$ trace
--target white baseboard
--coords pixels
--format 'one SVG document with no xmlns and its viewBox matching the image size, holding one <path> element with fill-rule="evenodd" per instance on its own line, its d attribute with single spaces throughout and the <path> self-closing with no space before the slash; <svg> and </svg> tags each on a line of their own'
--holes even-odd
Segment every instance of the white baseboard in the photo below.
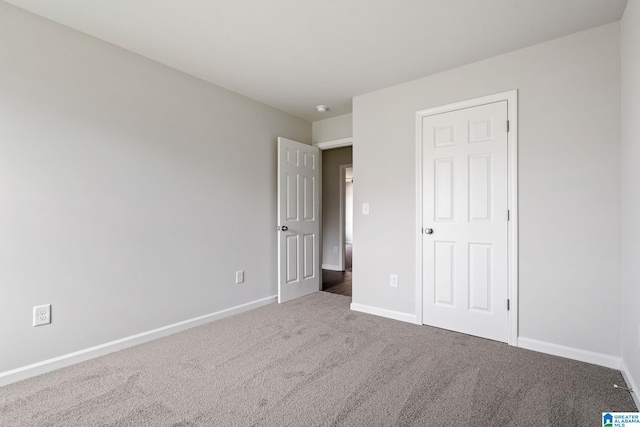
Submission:
<svg viewBox="0 0 640 427">
<path fill-rule="evenodd" d="M 640 399 L 639 392 L 640 394 L 640 389 L 638 389 L 638 383 L 636 383 L 631 375 L 627 366 L 623 358 L 621 364 L 621 372 L 624 379 L 626 383 L 628 388 L 632 389 L 634 392 L 630 393 L 636 405 L 636 408 L 640 410 Z"/>
<path fill-rule="evenodd" d="M 5 385 L 81 362 L 169 335 L 197 326 L 257 308 L 266 305 L 277 302 L 277 295 L 265 298 L 180 322 L 92 347 L 8 371 L 0 372 L 0 386 Z"/>
<path fill-rule="evenodd" d="M 322 267 L 322 269 L 326 270 L 337 271 L 343 271 L 343 269 L 339 268 L 341 267 L 337 265 L 323 264 Z"/>
<path fill-rule="evenodd" d="M 551 343 L 522 337 L 518 337 L 518 347 L 526 349 L 571 359 L 619 370 L 621 369 L 621 357 L 604 354 Z"/>
<path fill-rule="evenodd" d="M 413 314 L 400 312 L 369 306 L 353 303 L 352 302 L 350 306 L 351 310 L 365 313 L 379 316 L 415 324 L 417 321 L 416 316 Z"/>
</svg>

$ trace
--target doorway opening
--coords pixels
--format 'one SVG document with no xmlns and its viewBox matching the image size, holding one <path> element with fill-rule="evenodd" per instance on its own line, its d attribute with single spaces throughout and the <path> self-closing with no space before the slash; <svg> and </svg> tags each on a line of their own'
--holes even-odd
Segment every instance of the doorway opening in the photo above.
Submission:
<svg viewBox="0 0 640 427">
<path fill-rule="evenodd" d="M 322 264 L 322 290 L 351 297 L 352 291 L 353 215 L 353 173 L 352 146 L 322 150 L 322 242 L 321 246 Z"/>
</svg>

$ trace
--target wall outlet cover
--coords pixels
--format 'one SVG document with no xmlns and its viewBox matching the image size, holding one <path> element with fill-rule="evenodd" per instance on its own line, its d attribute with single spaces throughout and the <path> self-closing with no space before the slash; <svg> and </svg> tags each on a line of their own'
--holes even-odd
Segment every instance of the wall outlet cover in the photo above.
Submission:
<svg viewBox="0 0 640 427">
<path fill-rule="evenodd" d="M 244 282 L 244 271 L 237 271 L 236 274 L 236 284 L 239 284 Z"/>
<path fill-rule="evenodd" d="M 391 274 L 390 277 L 390 286 L 393 287 L 398 287 L 398 275 L 394 274 Z"/>
<path fill-rule="evenodd" d="M 38 326 L 52 323 L 51 322 L 51 307 L 50 303 L 45 305 L 35 306 L 33 309 L 33 326 Z"/>
</svg>

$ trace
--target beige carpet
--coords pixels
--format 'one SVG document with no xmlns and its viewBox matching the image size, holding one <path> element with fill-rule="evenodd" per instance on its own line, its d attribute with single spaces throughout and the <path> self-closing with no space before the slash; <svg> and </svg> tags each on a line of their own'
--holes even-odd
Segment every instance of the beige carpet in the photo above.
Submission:
<svg viewBox="0 0 640 427">
<path fill-rule="evenodd" d="M 275 304 L 53 372 L 0 388 L 0 426 L 408 426 L 600 426 L 601 411 L 637 411 L 628 392 L 612 388 L 613 383 L 624 384 L 618 371 L 520 349 L 494 342 L 433 328 L 414 325 L 349 311 L 350 298 L 321 292 L 281 305 Z"/>
</svg>

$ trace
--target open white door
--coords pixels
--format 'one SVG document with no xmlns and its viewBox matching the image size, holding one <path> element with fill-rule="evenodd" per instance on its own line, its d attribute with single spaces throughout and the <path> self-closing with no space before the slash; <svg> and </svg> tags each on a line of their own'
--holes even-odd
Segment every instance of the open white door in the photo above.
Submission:
<svg viewBox="0 0 640 427">
<path fill-rule="evenodd" d="M 320 150 L 315 147 L 283 138 L 278 138 L 278 244 L 278 301 L 282 303 L 320 290 L 321 276 L 319 252 L 320 238 Z"/>
</svg>

